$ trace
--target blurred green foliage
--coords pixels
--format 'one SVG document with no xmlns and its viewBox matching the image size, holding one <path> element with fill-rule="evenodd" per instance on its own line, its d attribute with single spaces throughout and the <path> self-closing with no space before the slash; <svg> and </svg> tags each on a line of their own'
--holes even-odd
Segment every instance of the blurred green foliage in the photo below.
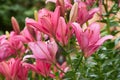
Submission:
<svg viewBox="0 0 120 80">
<path fill-rule="evenodd" d="M 21 29 L 25 26 L 25 19 L 26 17 L 30 17 L 34 18 L 33 17 L 34 10 L 38 10 L 44 7 L 45 6 L 45 2 L 44 1 L 46 0 L 0 0 L 0 31 L 4 31 L 3 32 L 7 30 L 9 31 L 12 30 L 11 21 L 11 17 L 14 16 L 18 21 L 20 25 Z"/>
</svg>

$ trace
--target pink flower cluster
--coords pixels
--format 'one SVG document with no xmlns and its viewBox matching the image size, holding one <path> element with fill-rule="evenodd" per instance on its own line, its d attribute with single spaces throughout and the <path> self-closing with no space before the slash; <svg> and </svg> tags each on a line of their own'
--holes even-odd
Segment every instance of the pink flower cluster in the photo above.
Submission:
<svg viewBox="0 0 120 80">
<path fill-rule="evenodd" d="M 99 24 L 95 22 L 91 24 L 85 29 L 84 30 L 81 26 L 85 23 L 90 19 L 92 18 L 95 13 L 99 12 L 99 8 L 88 9 L 87 6 L 91 6 L 94 4 L 95 0 L 86 0 L 86 2 L 84 2 L 80 0 L 75 0 L 73 5 L 71 1 L 72 0 L 46 0 L 46 3 L 51 2 L 49 1 L 56 3 L 56 7 L 54 11 L 51 11 L 44 8 L 39 10 L 36 14 L 37 15 L 35 20 L 30 18 L 26 18 L 25 22 L 26 24 L 25 28 L 21 31 L 20 32 L 19 25 L 14 17 L 11 18 L 13 28 L 14 30 L 10 32 L 6 32 L 6 34 L 0 36 L 0 64 L 0 72 L 4 77 L 5 75 L 6 80 L 27 80 L 27 78 L 29 70 L 31 70 L 43 76 L 44 77 L 49 77 L 54 78 L 56 77 L 55 73 L 59 71 L 59 78 L 63 78 L 65 74 L 69 69 L 70 68 L 66 61 L 63 61 L 60 65 L 56 58 L 57 53 L 58 55 L 59 47 L 66 47 L 73 36 L 75 36 L 79 44 L 80 48 L 84 54 L 85 57 L 90 57 L 103 43 L 105 41 L 112 38 L 114 36 L 109 35 L 101 38 L 100 33 L 100 26 Z M 69 19 L 66 19 L 65 14 L 68 11 L 70 11 L 70 15 Z M 36 60 L 32 63 L 27 63 L 30 57 L 30 59 L 34 59 Z M 61 55 L 62 53 L 64 51 L 61 51 Z"/>
</svg>

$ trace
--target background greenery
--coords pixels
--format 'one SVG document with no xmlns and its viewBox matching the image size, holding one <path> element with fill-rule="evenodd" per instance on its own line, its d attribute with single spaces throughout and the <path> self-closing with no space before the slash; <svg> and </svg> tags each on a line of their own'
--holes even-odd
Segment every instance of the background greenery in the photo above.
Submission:
<svg viewBox="0 0 120 80">
<path fill-rule="evenodd" d="M 11 17 L 13 16 L 17 19 L 19 23 L 21 28 L 23 28 L 25 24 L 25 18 L 28 17 L 33 17 L 34 10 L 37 10 L 44 7 L 45 3 L 44 4 L 44 0 L 0 0 L 0 31 L 4 31 L 3 32 L 7 30 L 9 31 L 12 30 L 11 21 Z"/>
</svg>

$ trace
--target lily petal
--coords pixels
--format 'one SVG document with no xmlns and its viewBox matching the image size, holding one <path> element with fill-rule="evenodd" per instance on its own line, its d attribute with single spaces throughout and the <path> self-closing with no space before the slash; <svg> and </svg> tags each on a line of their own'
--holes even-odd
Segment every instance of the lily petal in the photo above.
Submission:
<svg viewBox="0 0 120 80">
<path fill-rule="evenodd" d="M 98 40 L 98 42 L 94 45 L 102 45 L 104 42 L 105 41 L 109 39 L 112 39 L 114 37 L 112 35 L 109 35 L 105 36 Z"/>
<path fill-rule="evenodd" d="M 64 45 L 66 45 L 68 41 L 67 35 L 68 29 L 68 27 L 66 23 L 65 22 L 64 18 L 62 17 L 59 18 L 58 26 L 56 34 L 56 36 L 58 40 L 59 41 Z"/>
<path fill-rule="evenodd" d="M 55 33 L 58 25 L 58 21 L 60 16 L 60 6 L 57 6 L 53 14 L 52 15 L 51 19 L 52 21 L 53 28 L 52 28 Z"/>
<path fill-rule="evenodd" d="M 99 12 L 101 10 L 98 8 L 94 8 L 90 10 L 89 13 L 89 18 L 87 19 L 91 19 L 95 13 Z"/>
<path fill-rule="evenodd" d="M 40 42 L 31 42 L 28 44 L 33 53 L 33 54 L 36 58 L 37 59 L 45 60 L 50 58 L 49 54 L 48 56 L 49 53 L 47 49 L 47 45 L 43 42 L 39 41 Z"/>
<path fill-rule="evenodd" d="M 87 47 L 89 43 L 87 35 L 85 34 L 84 33 L 82 29 L 79 25 L 78 23 L 73 23 L 73 29 L 75 30 L 75 34 L 79 44 L 82 50 L 86 48 Z"/>
<path fill-rule="evenodd" d="M 40 24 L 38 24 L 35 20 L 28 18 L 26 18 L 25 21 L 26 21 L 26 25 L 29 26 L 30 25 L 31 27 L 31 25 L 35 27 L 36 28 L 41 31 Z"/>
<path fill-rule="evenodd" d="M 85 32 L 86 35 L 88 35 L 89 41 L 89 45 L 92 45 L 98 41 L 100 37 L 100 25 L 97 23 L 92 23 L 92 24 L 88 26 L 88 28 Z"/>
</svg>

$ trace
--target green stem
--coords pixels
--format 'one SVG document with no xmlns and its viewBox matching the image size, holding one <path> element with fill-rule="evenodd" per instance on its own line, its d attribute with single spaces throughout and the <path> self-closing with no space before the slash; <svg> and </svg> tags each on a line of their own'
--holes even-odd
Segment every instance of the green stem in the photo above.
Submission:
<svg viewBox="0 0 120 80">
<path fill-rule="evenodd" d="M 84 67 L 81 69 L 86 71 L 86 58 L 84 58 L 82 66 Z M 86 72 L 81 71 L 85 74 L 82 75 L 86 78 L 87 78 L 87 76 Z"/>
<path fill-rule="evenodd" d="M 41 75 L 37 76 L 39 77 L 39 80 L 43 80 L 42 79 Z"/>
<path fill-rule="evenodd" d="M 54 62 L 53 64 L 54 66 L 63 73 L 65 74 L 65 72 L 58 67 Z M 55 76 L 55 79 L 57 80 L 61 80 L 60 76 Z M 55 73 L 54 70 L 53 72 Z M 58 72 L 59 72 L 59 71 L 58 70 Z"/>
<path fill-rule="evenodd" d="M 106 4 L 103 2 L 104 7 L 106 12 L 107 22 L 106 21 L 107 26 L 106 29 L 109 35 L 110 33 L 110 22 L 109 18 L 110 14 L 108 11 L 108 7 L 107 2 L 109 1 L 106 0 Z"/>
<path fill-rule="evenodd" d="M 68 55 L 68 60 L 70 64 L 72 71 L 77 72 L 75 71 L 74 70 L 74 66 L 73 68 L 72 61 L 70 55 Z M 74 74 L 74 80 L 76 80 L 76 74 Z"/>
<path fill-rule="evenodd" d="M 110 34 L 110 21 L 108 16 L 107 19 L 107 28 L 106 26 L 108 34 Z"/>
<path fill-rule="evenodd" d="M 69 55 L 68 52 L 59 44 L 60 43 L 56 41 L 56 38 L 55 40 L 59 47 L 63 52 L 63 55 L 66 56 L 67 56 L 67 55 L 68 53 L 68 57 L 69 63 L 70 61 L 70 65 L 73 71 L 74 71 L 73 64 L 72 66 L 72 61 L 70 55 L 70 53 Z M 76 80 L 76 76 L 74 76 L 74 80 Z M 65 73 L 64 70 L 63 72 Z M 59 68 L 58 66 L 57 68 Z M 70 47 L 70 46 L 69 45 L 69 47 Z"/>
<path fill-rule="evenodd" d="M 62 46 L 56 41 L 56 42 L 58 45 L 58 47 L 64 52 L 62 54 L 65 56 L 68 54 Z"/>
<path fill-rule="evenodd" d="M 68 59 L 70 63 L 72 70 L 74 70 L 72 63 L 72 61 L 70 55 L 68 55 Z"/>
<path fill-rule="evenodd" d="M 80 63 L 81 62 L 83 58 L 83 53 L 82 56 L 79 58 L 78 63 L 75 69 L 75 72 L 78 70 Z"/>
<path fill-rule="evenodd" d="M 106 5 L 103 0 L 103 5 L 106 12 L 107 14 L 108 12 L 108 6 L 106 1 Z"/>
</svg>

